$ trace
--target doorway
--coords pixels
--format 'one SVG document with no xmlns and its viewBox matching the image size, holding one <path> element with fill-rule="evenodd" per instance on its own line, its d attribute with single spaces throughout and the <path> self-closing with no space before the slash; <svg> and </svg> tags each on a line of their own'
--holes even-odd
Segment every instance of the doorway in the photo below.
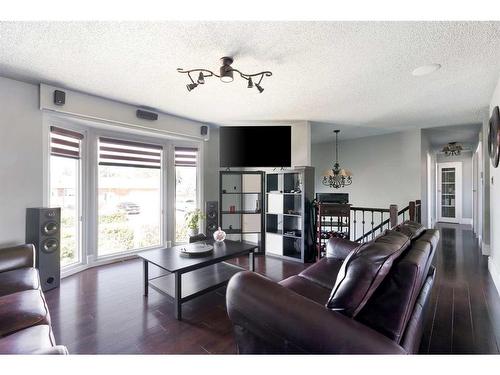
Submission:
<svg viewBox="0 0 500 375">
<path fill-rule="evenodd" d="M 449 162 L 447 163 L 438 163 L 437 200 L 438 198 L 437 211 L 438 221 L 450 223 L 460 223 L 462 219 L 462 162 Z"/>
</svg>

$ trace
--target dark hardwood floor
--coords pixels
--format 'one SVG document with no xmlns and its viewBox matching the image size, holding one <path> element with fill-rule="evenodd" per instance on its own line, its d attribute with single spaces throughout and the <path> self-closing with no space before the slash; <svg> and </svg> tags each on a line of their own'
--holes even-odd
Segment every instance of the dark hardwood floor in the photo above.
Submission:
<svg viewBox="0 0 500 375">
<path fill-rule="evenodd" d="M 224 287 L 183 304 L 183 321 L 179 322 L 174 317 L 174 309 L 171 300 L 151 289 L 148 299 L 142 296 L 142 261 L 131 260 L 91 269 L 64 279 L 60 288 L 46 293 L 56 338 L 59 343 L 66 345 L 71 353 L 93 354 L 98 353 L 198 354 L 213 353 L 236 353 L 236 348 L 230 322 L 226 315 Z M 435 261 L 438 272 L 431 300 L 431 313 L 426 323 L 421 346 L 421 353 L 499 353 L 500 333 L 500 300 L 487 270 L 486 257 L 482 256 L 470 227 L 465 226 L 440 224 L 442 242 L 436 252 Z M 274 258 L 256 257 L 256 271 L 277 281 L 298 273 L 307 266 Z M 247 267 L 247 257 L 234 261 L 242 266 Z"/>
<path fill-rule="evenodd" d="M 436 279 L 431 297 L 431 312 L 426 322 L 420 349 L 420 353 L 439 354 L 498 354 L 500 346 L 500 299 L 487 268 L 487 257 L 482 255 L 470 226 L 439 223 L 437 227 L 441 232 L 441 240 L 434 259 L 434 264 L 437 269 Z"/>
<path fill-rule="evenodd" d="M 66 345 L 70 353 L 91 354 L 99 353 L 112 354 L 124 353 L 179 354 L 236 353 L 236 346 L 232 334 L 232 327 L 226 313 L 224 287 L 183 304 L 183 321 L 177 321 L 174 317 L 174 308 L 171 299 L 150 288 L 148 298 L 143 297 L 142 261 L 130 260 L 90 269 L 63 279 L 60 288 L 47 292 L 46 296 L 52 319 L 54 332 L 57 342 Z M 258 256 L 255 261 L 256 271 L 278 281 L 302 271 L 307 265 L 268 257 Z M 231 261 L 248 269 L 247 256 Z M 156 275 L 155 267 L 151 267 L 150 278 Z"/>
</svg>

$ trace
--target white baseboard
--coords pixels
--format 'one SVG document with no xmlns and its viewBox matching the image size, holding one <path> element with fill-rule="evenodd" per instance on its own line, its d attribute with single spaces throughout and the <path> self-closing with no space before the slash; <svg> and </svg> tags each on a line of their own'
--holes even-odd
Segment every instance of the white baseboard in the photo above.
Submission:
<svg viewBox="0 0 500 375">
<path fill-rule="evenodd" d="M 460 224 L 468 225 L 472 225 L 473 223 L 473 219 L 471 218 L 461 218 L 460 220 Z"/>
<path fill-rule="evenodd" d="M 491 257 L 489 257 L 488 260 L 488 269 L 493 280 L 496 288 L 499 295 L 500 297 L 500 272 L 497 268 L 493 262 Z"/>
<path fill-rule="evenodd" d="M 480 243 L 482 254 L 488 256 L 490 255 L 490 245 L 483 242 Z"/>
</svg>

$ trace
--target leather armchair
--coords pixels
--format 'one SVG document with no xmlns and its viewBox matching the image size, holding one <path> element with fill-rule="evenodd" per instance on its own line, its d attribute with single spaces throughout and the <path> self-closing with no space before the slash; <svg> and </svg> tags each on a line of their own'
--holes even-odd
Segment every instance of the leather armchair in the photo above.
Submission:
<svg viewBox="0 0 500 375">
<path fill-rule="evenodd" d="M 51 327 L 50 316 L 45 298 L 40 286 L 38 271 L 35 267 L 35 249 L 32 243 L 0 249 L 0 353 L 7 354 L 67 354 L 67 349 L 63 346 L 56 345 Z"/>
<path fill-rule="evenodd" d="M 31 244 L 25 244 L 16 246 L 0 249 L 0 273 L 22 268 L 35 267 L 35 247 Z"/>
</svg>

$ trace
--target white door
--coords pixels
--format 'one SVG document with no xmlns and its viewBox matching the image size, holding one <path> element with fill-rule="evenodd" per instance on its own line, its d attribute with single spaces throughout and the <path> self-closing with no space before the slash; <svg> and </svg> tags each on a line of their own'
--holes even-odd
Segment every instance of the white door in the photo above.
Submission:
<svg viewBox="0 0 500 375">
<path fill-rule="evenodd" d="M 438 163 L 438 181 L 437 185 L 438 211 L 438 221 L 443 222 L 456 223 L 460 223 L 462 218 L 462 162 L 451 162 L 449 163 Z"/>
</svg>

